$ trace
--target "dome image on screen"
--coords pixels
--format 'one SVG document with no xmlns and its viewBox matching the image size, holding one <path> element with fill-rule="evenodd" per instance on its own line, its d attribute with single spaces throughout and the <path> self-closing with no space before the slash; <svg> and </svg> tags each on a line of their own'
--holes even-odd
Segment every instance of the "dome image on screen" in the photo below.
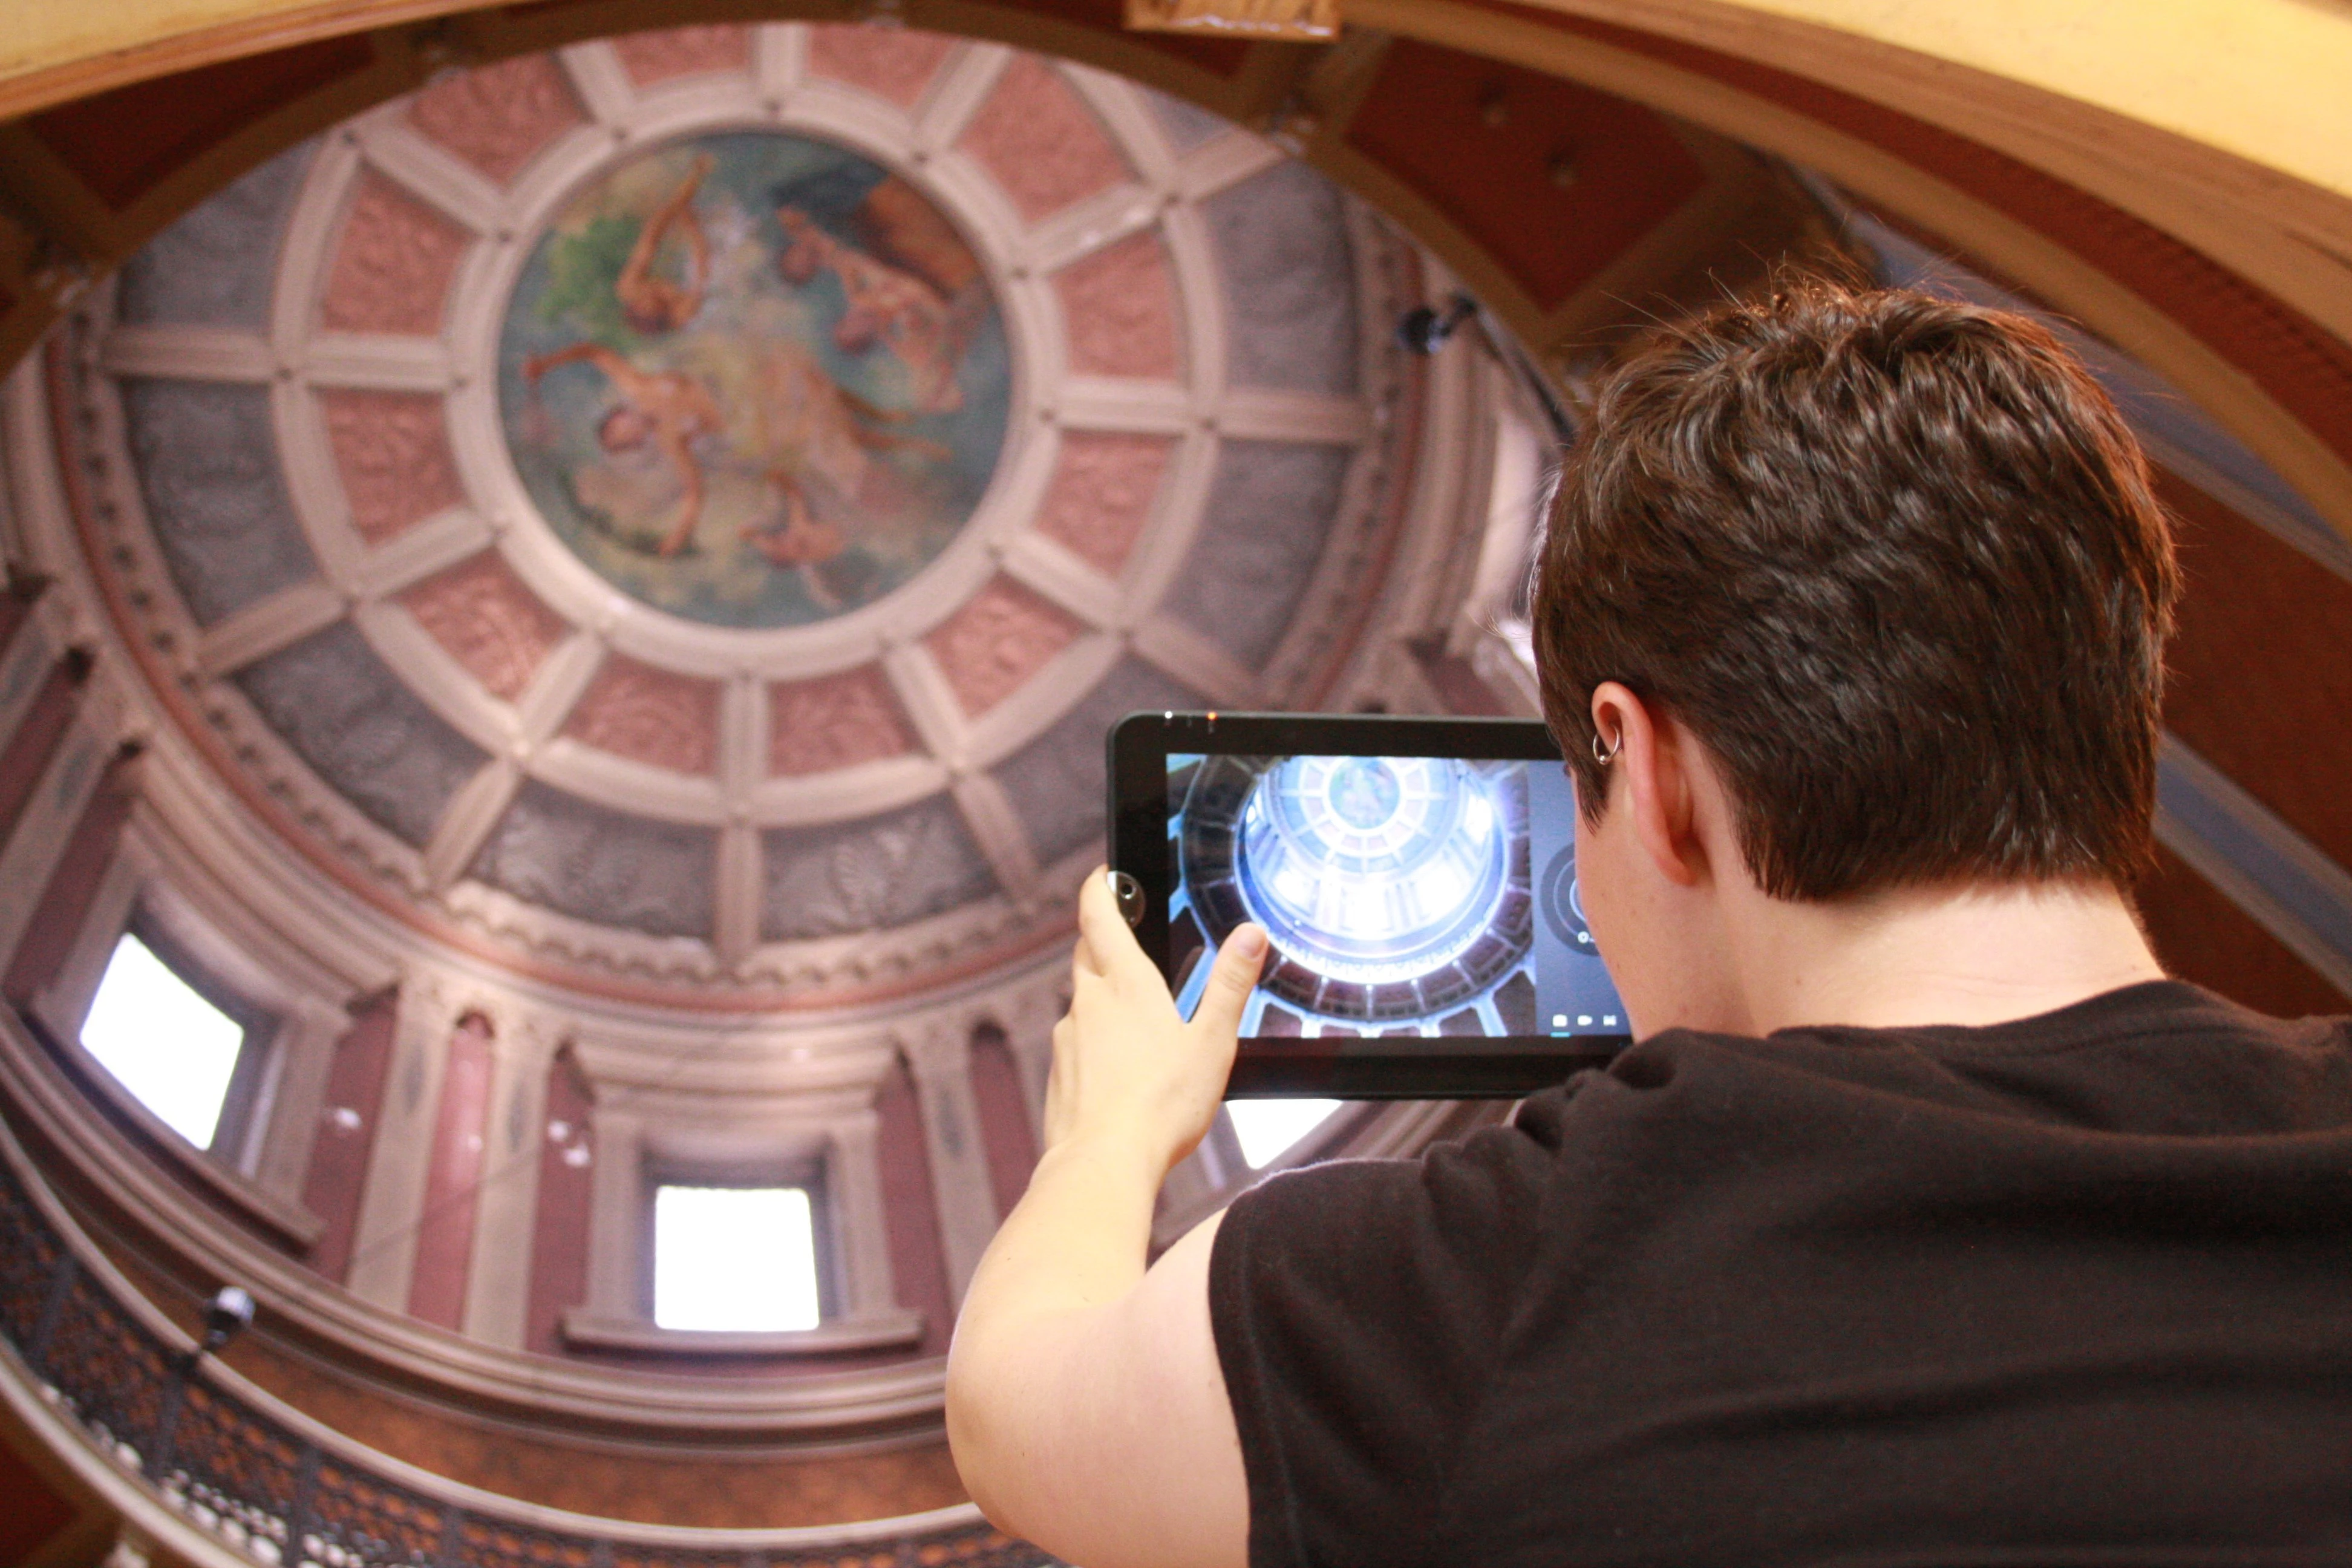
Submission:
<svg viewBox="0 0 2352 1568">
<path fill-rule="evenodd" d="M 1178 894 L 1171 910 L 1171 942 L 1213 944 L 1245 920 L 1260 923 L 1275 947 L 1244 1030 L 1257 1035 L 1516 1033 L 1531 1021 L 1529 859 L 1524 764 L 1439 759 L 1306 756 L 1285 759 L 1204 757 L 1171 780 Z"/>
</svg>

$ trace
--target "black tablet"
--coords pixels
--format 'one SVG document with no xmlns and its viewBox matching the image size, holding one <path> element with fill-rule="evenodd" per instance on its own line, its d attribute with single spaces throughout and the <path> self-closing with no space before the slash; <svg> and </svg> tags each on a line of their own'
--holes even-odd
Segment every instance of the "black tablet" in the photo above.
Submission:
<svg viewBox="0 0 2352 1568">
<path fill-rule="evenodd" d="M 1209 954 L 1236 925 L 1254 920 L 1269 933 L 1273 948 L 1246 1010 L 1228 1098 L 1315 1095 L 1362 1099 L 1517 1096 L 1606 1060 L 1629 1041 L 1624 1013 L 1582 917 L 1574 868 L 1574 791 L 1546 728 L 1531 721 L 1141 712 L 1123 718 L 1109 733 L 1110 866 L 1130 878 L 1127 914 L 1189 1016 L 1207 978 Z"/>
</svg>

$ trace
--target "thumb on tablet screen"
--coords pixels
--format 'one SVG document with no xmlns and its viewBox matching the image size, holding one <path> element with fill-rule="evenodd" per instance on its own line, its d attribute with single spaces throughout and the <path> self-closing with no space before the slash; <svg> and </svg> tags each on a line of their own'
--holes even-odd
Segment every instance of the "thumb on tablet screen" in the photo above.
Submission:
<svg viewBox="0 0 2352 1568">
<path fill-rule="evenodd" d="M 1254 923 L 1244 923 L 1231 931 L 1218 951 L 1213 968 L 1192 1020 L 1192 1026 L 1229 1036 L 1237 1035 L 1245 1003 L 1260 974 L 1268 946 L 1265 931 Z"/>
</svg>

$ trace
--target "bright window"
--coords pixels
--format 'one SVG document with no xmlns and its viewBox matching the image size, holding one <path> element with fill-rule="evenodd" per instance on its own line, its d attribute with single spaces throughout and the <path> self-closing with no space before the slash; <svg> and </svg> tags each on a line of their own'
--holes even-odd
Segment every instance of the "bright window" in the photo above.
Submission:
<svg viewBox="0 0 2352 1568">
<path fill-rule="evenodd" d="M 1341 1101 L 1319 1099 L 1235 1100 L 1225 1107 L 1245 1159 L 1253 1169 L 1262 1169 L 1286 1152 L 1339 1110 Z"/>
<path fill-rule="evenodd" d="M 202 996 L 135 936 L 126 934 L 118 942 L 80 1033 L 82 1044 L 140 1102 L 191 1143 L 202 1149 L 211 1144 L 245 1039 L 245 1026 Z"/>
<path fill-rule="evenodd" d="M 655 1322 L 659 1328 L 691 1331 L 772 1331 L 815 1328 L 821 1318 L 813 1217 L 808 1193 L 801 1188 L 726 1188 L 662 1185 L 655 1194 Z"/>
</svg>

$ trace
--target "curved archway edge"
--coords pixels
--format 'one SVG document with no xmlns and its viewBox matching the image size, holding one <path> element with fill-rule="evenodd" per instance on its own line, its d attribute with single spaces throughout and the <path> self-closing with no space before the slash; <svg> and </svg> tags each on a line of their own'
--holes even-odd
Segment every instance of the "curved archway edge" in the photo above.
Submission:
<svg viewBox="0 0 2352 1568">
<path fill-rule="evenodd" d="M 27 27 L 0 84 L 0 110 L 48 106 L 0 130 L 0 361 L 19 357 L 85 279 L 113 265 L 173 216 L 268 154 L 444 68 L 637 27 L 776 17 L 889 21 L 1038 47 L 1113 69 L 1272 132 L 1413 227 L 1538 351 L 1559 351 L 1559 319 L 1530 298 L 1484 237 L 1437 216 L 1348 137 L 1390 39 L 1407 38 L 1600 89 L 1809 167 L 2086 325 L 2171 379 L 2352 537 L 2352 157 L 2326 130 L 2328 59 L 2352 60 L 2352 20 L 2280 0 L 2231 5 L 2233 69 L 2168 96 L 2142 89 L 2127 67 L 2135 50 L 2152 81 L 2174 81 L 2195 26 L 2118 32 L 2106 54 L 2084 54 L 2099 26 L 2081 18 L 2025 23 L 1997 6 L 1965 26 L 1924 7 L 1861 7 L 1843 0 L 1349 0 L 1350 34 L 1330 48 L 1127 34 L 1105 0 L 886 0 L 860 5 L 578 0 L 494 7 L 427 0 L 291 5 L 274 0 L 111 5 L 104 17 Z M 2248 93 L 2267 69 L 2272 89 L 2257 113 Z M 2071 26 L 2068 50 L 2033 52 Z"/>
</svg>

